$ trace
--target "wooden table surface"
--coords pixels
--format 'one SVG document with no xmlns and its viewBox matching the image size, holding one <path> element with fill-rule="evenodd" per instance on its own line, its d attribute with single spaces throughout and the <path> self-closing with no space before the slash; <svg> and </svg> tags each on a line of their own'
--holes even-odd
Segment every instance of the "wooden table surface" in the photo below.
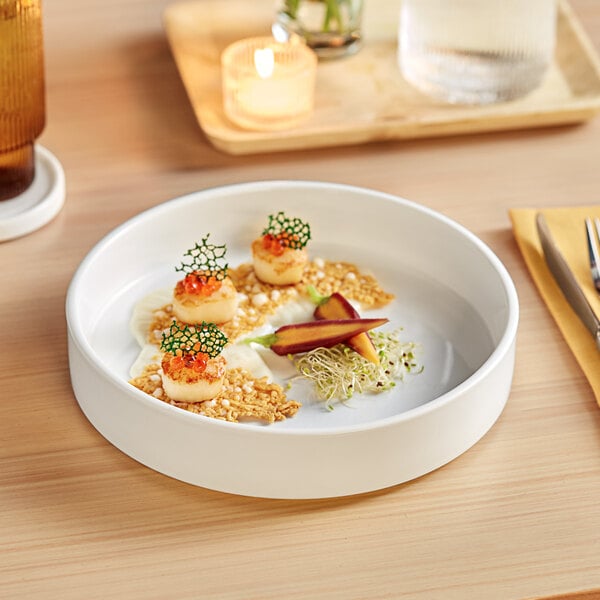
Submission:
<svg viewBox="0 0 600 600">
<path fill-rule="evenodd" d="M 51 224 L 28 236 L 0 245 L 2 275 L 0 375 L 0 598 L 55 599 L 321 598 L 518 599 L 570 594 L 572 598 L 600 595 L 600 411 L 585 380 L 534 287 L 512 235 L 507 210 L 519 206 L 553 206 L 600 203 L 600 118 L 580 126 L 240 157 L 227 156 L 211 147 L 198 127 L 177 72 L 160 22 L 166 0 L 57 0 L 45 3 L 48 125 L 40 141 L 60 159 L 66 172 L 68 193 L 64 210 Z M 521 313 L 514 384 L 506 409 L 495 426 L 475 447 L 448 465 L 413 482 L 356 497 L 308 501 L 264 500 L 223 494 L 178 482 L 138 464 L 105 441 L 82 415 L 71 390 L 66 350 L 65 293 L 75 269 L 92 246 L 115 226 L 144 209 L 193 190 L 260 179 L 312 179 L 365 186 L 411 199 L 441 212 L 475 232 L 497 253 L 512 275 L 520 297 Z M 596 47 L 600 49 L 600 1 L 574 0 L 572 4 Z"/>
</svg>

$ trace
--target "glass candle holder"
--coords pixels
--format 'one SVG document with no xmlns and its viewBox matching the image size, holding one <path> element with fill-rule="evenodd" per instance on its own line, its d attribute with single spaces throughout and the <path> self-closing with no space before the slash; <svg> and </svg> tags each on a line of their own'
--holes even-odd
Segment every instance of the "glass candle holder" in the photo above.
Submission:
<svg viewBox="0 0 600 600">
<path fill-rule="evenodd" d="M 316 76 L 317 58 L 314 52 L 301 43 L 280 43 L 269 37 L 257 37 L 238 41 L 226 48 L 221 57 L 222 70 L 224 109 L 227 116 L 231 121 L 242 128 L 260 130 L 280 130 L 294 127 L 310 116 L 314 107 L 314 92 Z"/>
<path fill-rule="evenodd" d="M 30 187 L 34 177 L 34 142 L 41 133 L 45 124 L 45 93 L 41 13 L 40 0 L 0 0 L 0 200 L 6 200 L 17 196 Z"/>
</svg>

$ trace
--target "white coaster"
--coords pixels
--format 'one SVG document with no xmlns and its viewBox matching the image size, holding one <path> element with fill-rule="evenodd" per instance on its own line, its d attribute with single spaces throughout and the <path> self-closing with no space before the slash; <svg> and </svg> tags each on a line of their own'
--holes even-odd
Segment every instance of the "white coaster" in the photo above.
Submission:
<svg viewBox="0 0 600 600">
<path fill-rule="evenodd" d="M 0 201 L 0 242 L 23 236 L 36 230 L 49 222 L 60 212 L 65 200 L 65 176 L 62 166 L 56 157 L 44 147 L 35 145 L 35 175 L 32 184 L 25 192 L 10 200 Z"/>
</svg>

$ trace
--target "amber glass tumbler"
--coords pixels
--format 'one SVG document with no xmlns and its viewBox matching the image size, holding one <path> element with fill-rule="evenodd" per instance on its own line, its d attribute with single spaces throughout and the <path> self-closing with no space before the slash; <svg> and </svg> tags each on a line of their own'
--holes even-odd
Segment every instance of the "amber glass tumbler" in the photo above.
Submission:
<svg viewBox="0 0 600 600">
<path fill-rule="evenodd" d="M 41 0 L 0 0 L 0 200 L 6 200 L 14 197 L 25 191 L 33 181 L 34 173 L 34 142 L 41 133 L 45 124 L 45 97 L 44 64 L 41 9 Z"/>
</svg>

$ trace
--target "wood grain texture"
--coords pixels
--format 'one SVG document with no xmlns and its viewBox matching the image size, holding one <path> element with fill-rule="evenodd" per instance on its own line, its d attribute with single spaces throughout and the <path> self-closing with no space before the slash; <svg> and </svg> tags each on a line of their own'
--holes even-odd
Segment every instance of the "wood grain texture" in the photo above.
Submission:
<svg viewBox="0 0 600 600">
<path fill-rule="evenodd" d="M 161 20 L 166 0 L 56 0 L 45 4 L 48 99 L 48 126 L 40 141 L 60 159 L 66 171 L 68 196 L 64 209 L 52 223 L 30 236 L 1 244 L 0 449 L 0 597 L 14 599 L 262 599 L 299 598 L 522 599 L 600 590 L 600 415 L 590 389 L 532 283 L 511 233 L 507 208 L 599 203 L 600 120 L 578 126 L 423 140 L 381 142 L 359 146 L 236 157 L 217 152 L 198 127 L 167 42 Z M 268 501 L 226 495 L 183 484 L 142 467 L 106 442 L 83 417 L 71 391 L 66 353 L 65 294 L 73 272 L 93 245 L 125 219 L 180 194 L 213 186 L 262 179 L 314 179 L 364 186 L 409 198 L 441 212 L 471 229 L 494 250 L 510 271 L 520 296 L 521 314 L 513 389 L 506 409 L 493 429 L 470 451 L 437 472 L 388 490 L 344 499 L 316 501 Z M 573 0 L 572 4 L 596 48 L 600 48 L 600 4 L 595 0 Z"/>
<path fill-rule="evenodd" d="M 600 109 L 600 60 L 568 3 L 561 2 L 557 27 L 557 47 L 554 60 L 541 86 L 525 98 L 509 103 L 477 107 L 452 106 L 430 100 L 418 93 L 400 77 L 397 61 L 398 2 L 366 3 L 364 18 L 364 47 L 357 55 L 345 60 L 321 61 L 317 73 L 314 113 L 298 127 L 282 132 L 266 132 L 246 130 L 231 124 L 223 109 L 220 56 L 229 44 L 241 38 L 269 35 L 274 3 L 268 0 L 250 3 L 239 0 L 179 0 L 168 7 L 164 15 L 165 29 L 181 76 L 197 118 L 208 138 L 217 148 L 235 155 L 363 143 L 377 140 L 433 137 L 512 129 L 519 129 L 580 122 L 593 117 Z M 239 17 L 232 24 L 231 14 Z"/>
</svg>

